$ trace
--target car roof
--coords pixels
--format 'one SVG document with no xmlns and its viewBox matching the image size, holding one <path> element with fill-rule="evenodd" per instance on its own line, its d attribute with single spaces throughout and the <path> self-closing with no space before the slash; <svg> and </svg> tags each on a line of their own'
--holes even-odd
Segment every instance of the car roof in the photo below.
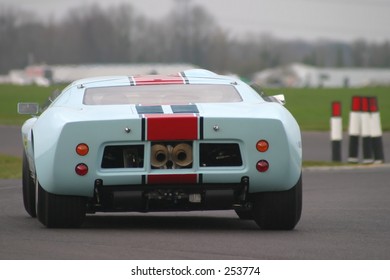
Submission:
<svg viewBox="0 0 390 280">
<path fill-rule="evenodd" d="M 210 71 L 202 69 L 192 69 L 169 75 L 141 75 L 119 76 L 109 76 L 95 77 L 77 80 L 69 86 L 87 87 L 111 86 L 130 85 L 142 85 L 165 84 L 236 84 L 240 81 L 232 77 L 219 75 Z"/>
<path fill-rule="evenodd" d="M 111 76 L 95 77 L 77 80 L 75 81 L 63 90 L 61 95 L 55 101 L 55 106 L 78 106 L 83 103 L 83 96 L 88 89 L 96 88 L 138 86 L 149 85 L 217 85 L 227 85 L 235 87 L 242 99 L 242 102 L 248 102 L 253 103 L 264 102 L 263 98 L 247 84 L 234 76 L 229 76 L 219 75 L 210 71 L 202 69 L 192 69 L 169 75 L 147 75 Z M 72 92 L 83 93 L 82 95 L 78 94 L 71 94 Z"/>
</svg>

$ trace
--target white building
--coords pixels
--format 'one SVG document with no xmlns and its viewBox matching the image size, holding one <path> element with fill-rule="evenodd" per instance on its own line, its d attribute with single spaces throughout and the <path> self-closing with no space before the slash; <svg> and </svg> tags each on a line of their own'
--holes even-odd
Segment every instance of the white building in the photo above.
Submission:
<svg viewBox="0 0 390 280">
<path fill-rule="evenodd" d="M 313 67 L 297 63 L 279 67 L 258 72 L 253 75 L 253 82 L 263 87 L 358 87 L 384 85 L 390 85 L 390 69 L 372 68 L 321 68 Z"/>
<path fill-rule="evenodd" d="M 98 76 L 123 75 L 128 75 L 165 74 L 173 74 L 196 67 L 190 64 L 88 64 L 84 65 L 39 65 L 29 66 L 22 70 L 14 70 L 10 71 L 7 81 L 16 84 L 29 84 L 48 85 L 52 83 L 56 84 L 60 83 L 67 84 L 79 79 Z"/>
</svg>

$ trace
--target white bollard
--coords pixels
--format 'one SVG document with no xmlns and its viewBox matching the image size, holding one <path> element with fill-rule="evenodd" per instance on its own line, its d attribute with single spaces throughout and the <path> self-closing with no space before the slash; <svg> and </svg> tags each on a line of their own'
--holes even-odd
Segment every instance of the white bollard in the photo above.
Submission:
<svg viewBox="0 0 390 280">
<path fill-rule="evenodd" d="M 374 163 L 383 163 L 385 159 L 384 158 L 384 152 L 383 148 L 382 135 L 383 135 L 382 130 L 379 109 L 377 99 L 376 97 L 370 97 L 369 100 L 369 111 L 371 112 L 370 125 L 371 131 L 370 129 L 371 136 L 372 148 L 374 160 Z"/>
<path fill-rule="evenodd" d="M 332 102 L 332 115 L 330 123 L 331 129 L 331 135 L 332 157 L 332 161 L 337 162 L 341 162 L 342 160 L 341 154 L 342 132 L 342 126 L 341 107 L 341 103 L 337 101 L 333 101 L 335 102 Z"/>
<path fill-rule="evenodd" d="M 371 115 L 369 111 L 369 98 L 367 97 L 362 97 L 361 102 L 361 107 L 362 111 L 361 116 L 361 133 L 363 148 L 363 163 L 366 164 L 373 163 L 374 161 L 372 152 L 371 131 L 370 125 L 371 123 Z"/>
<path fill-rule="evenodd" d="M 352 99 L 352 106 L 349 117 L 349 125 L 348 129 L 349 139 L 349 147 L 348 162 L 353 163 L 357 163 L 359 159 L 358 157 L 359 147 L 359 140 L 361 129 L 361 97 L 359 96 L 353 96 Z"/>
</svg>

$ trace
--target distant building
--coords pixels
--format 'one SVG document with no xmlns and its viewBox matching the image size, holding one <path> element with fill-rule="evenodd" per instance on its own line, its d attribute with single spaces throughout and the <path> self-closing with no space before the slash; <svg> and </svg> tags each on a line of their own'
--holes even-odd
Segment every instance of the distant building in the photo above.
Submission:
<svg viewBox="0 0 390 280">
<path fill-rule="evenodd" d="M 270 69 L 255 73 L 253 76 L 253 82 L 263 87 L 362 87 L 367 86 L 390 85 L 390 69 L 372 68 L 319 68 L 296 63 L 288 65 Z"/>
<path fill-rule="evenodd" d="M 4 81 L 15 84 L 36 84 L 44 86 L 51 84 L 67 84 L 79 79 L 98 76 L 127 75 L 166 74 L 172 74 L 197 67 L 190 64 L 88 64 L 84 65 L 37 65 L 29 66 L 22 70 L 14 70 L 10 71 L 8 78 L 4 78 Z"/>
</svg>

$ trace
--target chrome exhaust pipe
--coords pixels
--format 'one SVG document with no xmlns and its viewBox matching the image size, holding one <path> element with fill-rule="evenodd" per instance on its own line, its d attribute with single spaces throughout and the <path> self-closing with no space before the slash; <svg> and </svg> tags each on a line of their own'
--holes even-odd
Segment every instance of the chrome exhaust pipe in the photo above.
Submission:
<svg viewBox="0 0 390 280">
<path fill-rule="evenodd" d="M 156 168 L 160 168 L 166 165 L 167 161 L 168 161 L 169 155 L 168 149 L 166 146 L 159 144 L 154 144 L 151 148 L 151 165 Z"/>
<path fill-rule="evenodd" d="M 181 167 L 185 167 L 189 165 L 193 162 L 193 157 L 192 148 L 189 144 L 185 143 L 181 143 L 173 147 L 171 154 L 171 158 L 173 162 L 177 165 Z"/>
</svg>

